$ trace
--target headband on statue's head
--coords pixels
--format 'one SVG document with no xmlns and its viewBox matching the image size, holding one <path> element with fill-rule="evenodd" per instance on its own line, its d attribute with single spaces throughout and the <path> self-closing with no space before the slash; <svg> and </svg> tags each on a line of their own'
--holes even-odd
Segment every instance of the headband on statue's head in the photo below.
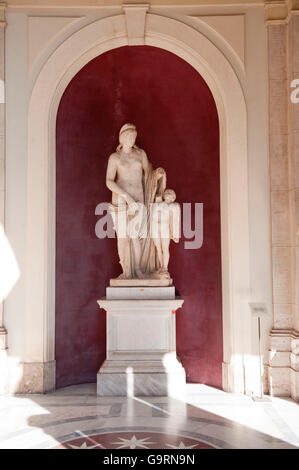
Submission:
<svg viewBox="0 0 299 470">
<path fill-rule="evenodd" d="M 127 124 L 124 124 L 121 128 L 119 132 L 119 137 L 125 132 L 129 130 L 137 132 L 136 130 L 136 126 L 135 125 L 130 123 L 125 123 Z"/>
</svg>

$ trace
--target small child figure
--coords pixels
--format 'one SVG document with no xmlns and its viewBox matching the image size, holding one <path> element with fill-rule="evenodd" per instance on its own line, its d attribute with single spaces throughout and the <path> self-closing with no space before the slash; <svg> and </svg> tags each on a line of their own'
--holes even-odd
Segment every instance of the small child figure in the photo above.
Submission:
<svg viewBox="0 0 299 470">
<path fill-rule="evenodd" d="M 152 219 L 152 238 L 155 246 L 160 268 L 158 272 L 159 277 L 166 278 L 171 278 L 168 271 L 169 255 L 169 246 L 171 238 L 175 243 L 179 243 L 180 229 L 180 205 L 175 202 L 176 195 L 173 189 L 166 189 L 163 193 L 162 197 L 157 197 L 154 205 Z"/>
</svg>

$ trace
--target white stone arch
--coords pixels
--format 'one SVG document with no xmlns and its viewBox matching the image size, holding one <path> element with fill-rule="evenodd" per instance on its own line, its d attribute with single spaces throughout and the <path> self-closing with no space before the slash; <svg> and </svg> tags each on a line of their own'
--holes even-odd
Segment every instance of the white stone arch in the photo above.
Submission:
<svg viewBox="0 0 299 470">
<path fill-rule="evenodd" d="M 214 97 L 219 115 L 220 133 L 221 224 L 223 312 L 223 389 L 243 393 L 247 367 L 245 358 L 250 354 L 250 318 L 248 308 L 250 287 L 247 158 L 246 105 L 240 82 L 228 60 L 214 44 L 198 31 L 177 20 L 147 13 L 144 41 L 139 42 L 165 49 L 182 58 L 196 69 L 206 81 Z M 125 15 L 117 15 L 99 20 L 80 29 L 59 46 L 43 66 L 33 87 L 28 110 L 28 150 L 27 251 L 26 344 L 30 345 L 25 361 L 44 363 L 45 391 L 55 388 L 55 287 L 55 132 L 57 109 L 64 90 L 76 73 L 93 58 L 109 50 L 128 44 Z"/>
</svg>

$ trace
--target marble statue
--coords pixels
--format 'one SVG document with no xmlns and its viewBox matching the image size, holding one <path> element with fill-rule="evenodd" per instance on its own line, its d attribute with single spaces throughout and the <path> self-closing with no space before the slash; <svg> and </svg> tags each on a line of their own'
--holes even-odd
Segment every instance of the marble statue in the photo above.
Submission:
<svg viewBox="0 0 299 470">
<path fill-rule="evenodd" d="M 125 124 L 119 131 L 119 144 L 116 150 L 109 158 L 106 179 L 107 187 L 112 191 L 112 200 L 109 208 L 117 238 L 118 253 L 122 272 L 118 278 L 110 280 L 110 285 L 106 289 L 106 296 L 97 301 L 101 309 L 106 310 L 107 332 L 107 355 L 97 374 L 97 394 L 101 396 L 164 396 L 183 397 L 185 392 L 186 375 L 183 367 L 176 354 L 176 323 L 174 314 L 182 305 L 184 300 L 176 295 L 176 290 L 168 271 L 170 240 L 178 242 L 180 234 L 180 205 L 175 202 L 176 196 L 172 189 L 166 189 L 166 171 L 162 168 L 153 168 L 147 157 L 146 153 L 135 144 L 137 135 L 136 127 L 132 124 Z"/>
<path fill-rule="evenodd" d="M 179 204 L 174 202 L 177 197 L 173 189 L 166 189 L 162 195 L 161 202 L 157 196 L 156 199 L 156 203 L 153 207 L 152 214 L 152 230 L 151 234 L 156 250 L 159 262 L 160 268 L 158 272 L 161 278 L 170 278 L 168 270 L 169 256 L 169 246 L 171 238 L 175 243 L 179 243 L 180 219 L 180 208 Z"/>
<path fill-rule="evenodd" d="M 173 235 L 167 235 L 165 239 L 160 235 L 165 227 L 158 223 L 153 237 L 152 235 L 153 229 L 152 225 L 156 223 L 154 212 L 165 213 L 166 207 L 172 208 L 170 222 L 173 227 L 173 221 L 178 221 L 180 216 L 178 203 L 174 203 L 175 197 L 174 191 L 166 190 L 166 171 L 162 168 L 153 169 L 144 150 L 138 148 L 136 144 L 137 131 L 135 125 L 129 123 L 122 126 L 119 133 L 119 144 L 115 152 L 109 156 L 106 178 L 106 185 L 112 192 L 112 201 L 110 205 L 110 213 L 112 217 L 117 237 L 117 246 L 120 263 L 123 273 L 118 277 L 118 281 L 129 280 L 125 285 L 134 285 L 133 280 L 164 280 L 163 284 L 158 282 L 154 285 L 171 285 L 172 281 L 168 273 L 169 249 L 169 243 Z M 151 209 L 156 206 L 155 211 Z"/>
</svg>

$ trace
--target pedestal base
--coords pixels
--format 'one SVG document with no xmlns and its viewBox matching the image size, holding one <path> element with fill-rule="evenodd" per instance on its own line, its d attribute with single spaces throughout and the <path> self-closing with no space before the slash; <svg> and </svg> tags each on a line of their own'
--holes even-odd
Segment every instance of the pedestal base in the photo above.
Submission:
<svg viewBox="0 0 299 470">
<path fill-rule="evenodd" d="M 136 360 L 132 361 L 124 360 L 106 360 L 100 369 L 97 375 L 97 394 L 101 396 L 159 396 L 182 397 L 185 393 L 186 376 L 183 368 L 179 361 L 175 358 L 172 362 L 171 367 L 166 365 L 160 360 Z"/>
<path fill-rule="evenodd" d="M 108 287 L 106 291 L 106 297 L 98 302 L 101 308 L 105 309 L 107 313 L 107 358 L 97 374 L 97 393 L 101 396 L 169 396 L 178 397 L 184 394 L 186 381 L 185 372 L 176 355 L 175 311 L 183 304 L 183 299 L 175 298 L 175 287 L 131 287 Z"/>
</svg>

